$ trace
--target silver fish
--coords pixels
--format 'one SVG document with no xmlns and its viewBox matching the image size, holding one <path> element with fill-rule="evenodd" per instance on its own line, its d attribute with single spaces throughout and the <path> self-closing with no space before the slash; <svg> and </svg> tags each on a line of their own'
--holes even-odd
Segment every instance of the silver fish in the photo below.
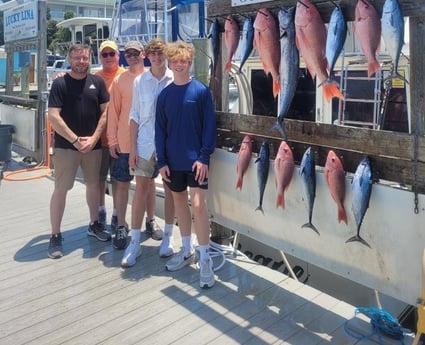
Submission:
<svg viewBox="0 0 425 345">
<path fill-rule="evenodd" d="M 301 177 L 301 182 L 303 199 L 307 203 L 308 215 L 308 222 L 302 225 L 301 228 L 307 227 L 313 230 L 319 235 L 320 234 L 316 227 L 312 223 L 312 217 L 315 197 L 316 195 L 316 175 L 314 154 L 313 153 L 311 147 L 308 147 L 306 151 L 304 152 L 301 163 L 299 173 Z"/>
<path fill-rule="evenodd" d="M 218 63 L 220 50 L 220 40 L 219 23 L 217 18 L 215 18 L 210 27 L 209 33 L 208 35 L 210 50 L 210 54 L 212 55 L 211 70 L 211 76 L 214 77 L 216 76 L 216 71 Z"/>
<path fill-rule="evenodd" d="M 329 78 L 332 78 L 335 64 L 344 46 L 347 34 L 347 24 L 340 6 L 336 6 L 331 15 L 330 19 L 327 33 L 326 48 L 326 57 L 329 67 Z"/>
<path fill-rule="evenodd" d="M 278 17 L 280 33 L 281 58 L 280 63 L 280 82 L 281 86 L 280 103 L 280 111 L 275 126 L 281 133 L 285 140 L 287 136 L 284 127 L 283 121 L 287 114 L 295 94 L 298 80 L 299 66 L 299 53 L 296 45 L 295 36 L 295 26 L 294 22 L 295 12 L 295 6 L 288 9 L 283 9 L 278 12 Z"/>
<path fill-rule="evenodd" d="M 260 210 L 264 215 L 263 207 L 262 209 L 263 199 L 264 193 L 268 178 L 269 173 L 270 159 L 270 151 L 268 142 L 264 141 L 262 144 L 259 155 L 255 162 L 258 163 L 257 168 L 257 178 L 259 190 L 259 204 L 256 210 Z"/>
<path fill-rule="evenodd" d="M 372 188 L 372 172 L 370 164 L 368 157 L 365 157 L 359 164 L 355 172 L 352 182 L 352 210 L 355 220 L 357 228 L 357 234 L 346 241 L 346 243 L 349 242 L 357 241 L 369 247 L 370 249 L 370 245 L 360 236 L 360 229 L 366 212 L 369 206 L 369 202 L 371 194 Z"/>
<path fill-rule="evenodd" d="M 254 30 L 253 24 L 254 22 L 252 17 L 247 17 L 249 18 L 246 18 L 243 25 L 242 34 L 242 38 L 240 44 L 240 48 L 239 48 L 241 53 L 240 62 L 240 66 L 238 72 L 238 73 L 242 73 L 242 68 L 244 65 L 246 61 L 251 54 L 253 50 Z"/>
<path fill-rule="evenodd" d="M 382 36 L 385 43 L 386 49 L 390 55 L 393 63 L 391 74 L 390 78 L 400 78 L 406 81 L 405 78 L 398 73 L 398 68 L 399 60 L 404 41 L 404 20 L 397 0 L 386 0 L 383 7 L 383 11 L 381 20 L 382 32 Z"/>
</svg>

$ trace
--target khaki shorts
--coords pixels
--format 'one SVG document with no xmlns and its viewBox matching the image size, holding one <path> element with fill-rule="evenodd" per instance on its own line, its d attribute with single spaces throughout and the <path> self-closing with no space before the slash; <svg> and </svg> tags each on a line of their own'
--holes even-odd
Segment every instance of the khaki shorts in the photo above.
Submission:
<svg viewBox="0 0 425 345">
<path fill-rule="evenodd" d="M 150 178 L 156 178 L 158 175 L 157 162 L 156 158 L 156 154 L 154 153 L 150 159 L 146 161 L 143 157 L 138 157 L 138 164 L 136 170 L 130 169 L 130 175 L 138 176 L 142 176 Z"/>
<path fill-rule="evenodd" d="M 100 182 L 104 182 L 106 181 L 108 176 L 108 172 L 111 172 L 113 169 L 113 165 L 114 167 L 115 160 L 110 154 L 109 148 L 103 147 L 102 148 L 102 157 L 100 171 Z M 113 181 L 112 176 L 111 179 Z"/>
<path fill-rule="evenodd" d="M 84 175 L 84 181 L 87 183 L 92 183 L 99 182 L 99 174 L 102 156 L 102 150 L 100 149 L 94 150 L 88 153 L 83 154 L 78 151 L 67 149 L 56 148 L 53 158 L 55 181 L 55 188 L 67 190 L 72 189 L 77 173 L 78 167 L 81 167 Z"/>
</svg>

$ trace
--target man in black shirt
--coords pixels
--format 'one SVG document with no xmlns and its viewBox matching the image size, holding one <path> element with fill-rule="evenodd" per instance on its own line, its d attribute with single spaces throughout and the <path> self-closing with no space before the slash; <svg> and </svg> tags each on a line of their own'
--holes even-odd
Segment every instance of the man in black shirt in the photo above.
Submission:
<svg viewBox="0 0 425 345">
<path fill-rule="evenodd" d="M 53 159 L 55 172 L 55 185 L 50 204 L 50 213 L 52 232 L 48 253 L 49 257 L 55 259 L 63 256 L 60 227 L 65 207 L 67 193 L 73 186 L 78 167 L 82 168 L 86 189 L 86 198 L 90 214 L 90 223 L 87 231 L 89 236 L 93 236 L 102 241 L 109 241 L 111 236 L 98 221 L 99 195 L 99 174 L 101 159 L 101 145 L 99 139 L 106 125 L 106 109 L 109 99 L 109 95 L 104 82 L 101 78 L 88 73 L 90 62 L 91 48 L 87 45 L 76 44 L 70 47 L 67 57 L 71 67 L 70 72 L 54 80 L 49 97 L 48 118 L 55 133 L 55 150 Z"/>
</svg>

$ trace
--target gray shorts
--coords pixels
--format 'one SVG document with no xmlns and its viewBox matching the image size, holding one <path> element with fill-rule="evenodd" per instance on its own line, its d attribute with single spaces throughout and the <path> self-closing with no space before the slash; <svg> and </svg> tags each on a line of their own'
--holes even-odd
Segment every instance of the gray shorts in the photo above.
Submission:
<svg viewBox="0 0 425 345">
<path fill-rule="evenodd" d="M 155 152 L 150 159 L 146 161 L 143 157 L 138 157 L 138 164 L 136 170 L 130 169 L 130 174 L 136 176 L 142 176 L 150 178 L 155 178 L 157 177 L 159 172 L 157 168 L 157 164 L 156 155 Z"/>
</svg>

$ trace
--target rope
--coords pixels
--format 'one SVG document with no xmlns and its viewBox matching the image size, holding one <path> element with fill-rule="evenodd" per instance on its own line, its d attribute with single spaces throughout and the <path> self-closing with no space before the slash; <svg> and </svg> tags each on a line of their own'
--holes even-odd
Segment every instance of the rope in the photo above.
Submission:
<svg viewBox="0 0 425 345">
<path fill-rule="evenodd" d="M 240 256 L 247 256 L 241 252 L 230 245 L 222 245 L 217 243 L 210 240 L 209 243 L 209 252 L 210 256 L 212 259 L 218 257 L 219 263 L 215 266 L 213 268 L 214 271 L 217 271 L 222 268 L 228 259 L 236 257 L 235 256 L 235 255 Z"/>
<path fill-rule="evenodd" d="M 400 340 L 400 344 L 404 345 L 403 338 L 405 334 L 411 333 L 411 331 L 402 327 L 396 319 L 388 312 L 382 309 L 374 307 L 360 307 L 355 309 L 355 315 L 361 313 L 365 315 L 370 318 L 370 322 L 373 328 L 371 334 L 363 335 L 355 332 L 349 328 L 349 319 L 344 324 L 344 329 L 347 334 L 359 340 L 368 339 L 372 338 L 374 335 L 378 335 L 379 344 L 382 344 L 381 334 L 385 335 L 394 339 Z"/>
</svg>

